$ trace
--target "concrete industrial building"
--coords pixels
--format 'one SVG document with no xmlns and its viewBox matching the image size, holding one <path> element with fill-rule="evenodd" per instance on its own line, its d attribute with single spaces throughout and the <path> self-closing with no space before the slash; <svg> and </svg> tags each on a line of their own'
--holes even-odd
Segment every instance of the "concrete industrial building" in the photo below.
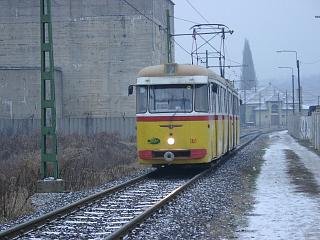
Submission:
<svg viewBox="0 0 320 240">
<path fill-rule="evenodd" d="M 54 56 L 56 71 L 55 75 L 58 118 L 72 118 L 134 116 L 135 112 L 135 98 L 126 94 L 128 85 L 134 83 L 137 72 L 143 67 L 166 62 L 166 17 L 164 17 L 168 8 L 172 17 L 174 13 L 173 2 L 169 0 L 133 0 L 129 1 L 136 9 L 119 0 L 53 0 L 52 5 Z M 40 100 L 40 50 L 39 1 L 33 0 L 1 0 L 0 6 L 0 118 L 14 118 L 18 119 L 39 118 Z M 171 18 L 171 26 L 173 26 L 173 18 Z M 153 21 L 148 20 L 143 14 Z"/>
</svg>

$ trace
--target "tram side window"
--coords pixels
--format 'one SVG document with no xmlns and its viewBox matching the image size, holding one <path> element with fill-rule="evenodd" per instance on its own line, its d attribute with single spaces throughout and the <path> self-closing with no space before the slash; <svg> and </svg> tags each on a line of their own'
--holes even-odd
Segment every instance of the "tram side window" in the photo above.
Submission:
<svg viewBox="0 0 320 240">
<path fill-rule="evenodd" d="M 234 95 L 233 96 L 233 115 L 237 114 L 236 113 L 236 99 Z"/>
<path fill-rule="evenodd" d="M 208 93 L 207 88 L 208 90 L 208 85 L 204 84 L 200 84 L 202 85 L 195 85 L 195 111 L 200 112 L 208 112 L 209 109 L 208 104 Z"/>
<path fill-rule="evenodd" d="M 233 94 L 231 96 L 232 101 L 231 102 L 231 114 L 234 115 L 235 111 L 235 100 Z"/>
<path fill-rule="evenodd" d="M 225 100 L 226 98 L 225 107 L 225 113 L 228 114 L 229 114 L 230 105 L 229 107 L 230 101 L 230 96 L 228 90 L 225 90 L 225 97 L 226 95 Z"/>
<path fill-rule="evenodd" d="M 230 109 L 231 100 L 231 96 L 227 90 L 227 95 L 226 99 L 227 99 L 226 109 L 226 113 L 229 114 L 230 114 L 230 111 L 231 107 Z"/>
<path fill-rule="evenodd" d="M 235 100 L 235 110 L 234 114 L 237 115 L 238 109 L 238 100 L 235 96 L 234 98 Z"/>
<path fill-rule="evenodd" d="M 225 109 L 225 113 L 228 114 L 229 114 L 230 110 L 230 95 L 228 90 L 225 90 L 226 98 Z"/>
<path fill-rule="evenodd" d="M 137 86 L 136 89 L 136 112 L 139 113 L 145 113 L 147 110 L 147 87 L 145 86 Z"/>
<path fill-rule="evenodd" d="M 238 107 L 237 103 L 238 105 L 238 98 L 237 100 L 236 96 L 234 96 L 234 105 L 235 103 L 234 111 L 234 115 L 237 115 Z"/>
<path fill-rule="evenodd" d="M 231 114 L 234 115 L 235 113 L 235 99 L 233 93 L 230 93 L 231 97 L 232 101 L 231 99 L 231 105 L 230 103 L 231 109 Z"/>
<path fill-rule="evenodd" d="M 236 104 L 236 115 L 239 115 L 239 100 L 237 97 Z"/>
<path fill-rule="evenodd" d="M 240 115 L 240 101 L 237 97 L 237 115 Z"/>
<path fill-rule="evenodd" d="M 224 115 L 225 113 L 225 105 L 226 101 L 225 96 L 226 98 L 225 93 L 225 89 L 223 88 L 221 88 L 221 100 L 222 110 L 221 110 Z"/>
<path fill-rule="evenodd" d="M 230 93 L 227 89 L 228 99 L 228 106 L 227 113 L 230 114 L 231 114 L 232 110 L 232 96 L 231 91 Z"/>
<path fill-rule="evenodd" d="M 224 95 L 224 90 L 221 86 L 220 88 L 220 111 L 218 112 L 223 113 L 224 113 L 224 100 L 225 102 Z"/>
<path fill-rule="evenodd" d="M 228 101 L 228 97 L 226 89 L 223 89 L 224 95 L 224 110 L 223 108 L 224 114 L 227 114 L 227 110 L 228 106 L 227 107 Z"/>
<path fill-rule="evenodd" d="M 221 113 L 221 89 L 222 88 L 218 87 L 218 105 L 217 112 L 220 113 Z"/>
<path fill-rule="evenodd" d="M 217 99 L 218 85 L 215 83 L 214 82 L 211 88 L 212 88 L 212 109 L 213 113 L 217 113 L 216 105 Z"/>
</svg>

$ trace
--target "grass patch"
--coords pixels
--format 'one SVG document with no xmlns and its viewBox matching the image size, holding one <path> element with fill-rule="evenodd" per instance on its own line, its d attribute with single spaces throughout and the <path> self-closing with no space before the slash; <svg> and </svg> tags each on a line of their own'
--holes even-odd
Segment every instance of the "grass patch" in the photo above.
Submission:
<svg viewBox="0 0 320 240">
<path fill-rule="evenodd" d="M 118 135 L 114 134 L 101 133 L 93 136 L 84 136 L 74 135 L 58 137 L 58 158 L 60 166 L 60 176 L 66 182 L 66 191 L 75 191 L 87 189 L 127 174 L 140 168 L 136 161 L 136 148 L 134 143 L 121 141 Z M 30 201 L 30 197 L 35 193 L 37 180 L 40 180 L 40 158 L 39 135 L 35 134 L 32 136 L 14 136 L 12 137 L 0 136 L 0 222 L 14 218 L 33 210 Z"/>
</svg>

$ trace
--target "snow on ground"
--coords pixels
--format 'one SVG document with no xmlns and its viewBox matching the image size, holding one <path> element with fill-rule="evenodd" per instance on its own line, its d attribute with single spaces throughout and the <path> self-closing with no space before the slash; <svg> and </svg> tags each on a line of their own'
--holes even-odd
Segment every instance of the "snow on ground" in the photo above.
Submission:
<svg viewBox="0 0 320 240">
<path fill-rule="evenodd" d="M 256 182 L 255 203 L 254 208 L 248 219 L 248 227 L 239 231 L 239 239 L 315 239 L 320 239 L 320 183 L 319 179 L 320 169 L 320 157 L 301 146 L 291 137 L 285 131 L 275 133 L 270 135 L 270 146 L 266 151 L 264 158 L 265 162 L 262 167 L 261 172 Z"/>
</svg>

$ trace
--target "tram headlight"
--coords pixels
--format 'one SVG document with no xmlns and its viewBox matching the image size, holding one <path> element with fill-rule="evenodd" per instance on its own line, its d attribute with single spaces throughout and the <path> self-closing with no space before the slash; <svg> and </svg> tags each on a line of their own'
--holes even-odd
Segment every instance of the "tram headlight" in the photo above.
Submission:
<svg viewBox="0 0 320 240">
<path fill-rule="evenodd" d="M 173 145 L 175 143 L 175 139 L 173 137 L 169 137 L 167 140 L 167 142 L 169 145 Z"/>
</svg>

